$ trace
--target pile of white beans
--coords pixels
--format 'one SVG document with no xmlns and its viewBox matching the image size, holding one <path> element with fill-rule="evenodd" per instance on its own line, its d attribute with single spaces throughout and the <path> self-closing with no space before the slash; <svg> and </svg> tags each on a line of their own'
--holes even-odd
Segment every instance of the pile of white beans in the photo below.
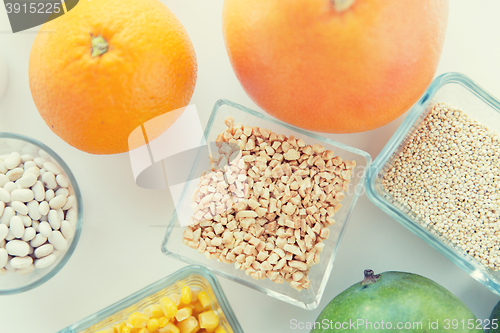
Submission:
<svg viewBox="0 0 500 333">
<path fill-rule="evenodd" d="M 74 235 L 77 218 L 76 198 L 71 188 L 69 180 L 60 167 L 51 161 L 51 157 L 44 150 L 40 150 L 35 154 L 22 154 L 15 152 L 0 156 L 0 276 L 12 272 L 25 275 L 37 269 L 45 268 L 55 263 L 58 256 L 62 254 L 68 247 Z"/>
</svg>

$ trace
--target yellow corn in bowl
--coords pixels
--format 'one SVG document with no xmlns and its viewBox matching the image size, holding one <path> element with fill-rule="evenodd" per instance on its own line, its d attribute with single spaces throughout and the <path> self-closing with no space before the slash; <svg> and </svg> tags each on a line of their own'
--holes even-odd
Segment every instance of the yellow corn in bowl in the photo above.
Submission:
<svg viewBox="0 0 500 333">
<path fill-rule="evenodd" d="M 88 317 L 58 332 L 59 333 L 196 333 L 239 333 L 243 332 L 216 278 L 205 268 L 194 266 L 188 266 L 167 277 Z"/>
</svg>

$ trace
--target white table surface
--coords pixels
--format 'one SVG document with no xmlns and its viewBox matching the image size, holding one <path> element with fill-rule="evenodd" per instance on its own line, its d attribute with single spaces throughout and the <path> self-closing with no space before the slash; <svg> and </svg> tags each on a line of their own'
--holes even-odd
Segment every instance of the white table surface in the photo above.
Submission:
<svg viewBox="0 0 500 333">
<path fill-rule="evenodd" d="M 7 61 L 9 76 L 6 92 L 0 102 L 0 130 L 28 135 L 45 143 L 59 154 L 71 168 L 80 186 L 84 203 L 84 226 L 79 243 L 73 255 L 62 270 L 42 286 L 21 294 L 0 297 L 0 333 L 53 333 L 174 272 L 186 264 L 164 256 L 160 250 L 160 245 L 174 205 L 167 190 L 148 190 L 140 188 L 134 183 L 128 153 L 108 156 L 91 155 L 74 149 L 51 132 L 39 115 L 32 100 L 28 83 L 28 62 L 30 50 L 37 28 L 15 34 L 9 33 L 10 28 L 5 10 L 0 8 L 0 53 Z M 323 307 L 337 294 L 362 279 L 363 269 L 370 268 L 378 272 L 393 270 L 414 272 L 435 280 L 456 295 L 481 319 L 488 318 L 493 307 L 500 299 L 438 252 L 376 207 L 363 195 L 358 202 L 344 237 L 327 287 L 319 307 L 311 312 L 279 301 L 223 278 L 219 280 L 245 332 L 274 332 L 307 331 L 291 329 L 290 320 L 314 321 Z M 496 0 L 451 0 L 448 31 L 437 75 L 450 71 L 465 73 L 495 96 L 500 96 L 500 21 L 496 18 L 500 12 L 500 2 Z M 216 99 L 226 98 L 255 109 L 260 110 L 244 92 L 232 71 L 224 46 L 221 28 L 222 0 L 163 0 L 185 26 L 196 50 L 199 68 L 197 85 L 191 103 L 196 105 L 205 124 Z M 367 151 L 374 159 L 401 122 L 404 116 L 381 128 L 364 133 L 345 135 L 329 135 L 334 139 Z"/>
</svg>

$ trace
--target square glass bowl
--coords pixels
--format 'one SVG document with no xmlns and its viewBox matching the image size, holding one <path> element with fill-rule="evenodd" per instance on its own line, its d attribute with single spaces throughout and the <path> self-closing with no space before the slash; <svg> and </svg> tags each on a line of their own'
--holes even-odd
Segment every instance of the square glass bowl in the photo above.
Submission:
<svg viewBox="0 0 500 333">
<path fill-rule="evenodd" d="M 382 183 L 384 175 L 395 159 L 403 149 L 410 138 L 424 120 L 435 103 L 445 103 L 456 107 L 481 124 L 486 125 L 493 133 L 500 134 L 500 102 L 485 91 L 464 75 L 457 73 L 446 73 L 436 78 L 428 88 L 426 92 L 412 108 L 406 118 L 375 160 L 368 172 L 366 188 L 367 195 L 374 204 L 432 246 L 495 293 L 500 294 L 500 271 L 495 271 L 482 264 L 461 248 L 453 243 L 430 225 L 426 226 L 423 220 L 416 215 L 410 208 L 398 201 L 385 190 Z"/>
<path fill-rule="evenodd" d="M 225 131 L 227 127 L 224 122 L 226 117 L 233 116 L 235 123 L 269 129 L 276 133 L 303 139 L 307 145 L 319 144 L 345 160 L 354 160 L 356 163 L 348 190 L 344 192 L 345 196 L 340 209 L 334 216 L 335 223 L 329 227 L 330 233 L 320 257 L 320 262 L 312 266 L 309 272 L 310 288 L 299 291 L 291 287 L 289 283 L 277 284 L 268 279 L 256 280 L 249 276 L 243 271 L 235 268 L 233 264 L 224 263 L 214 259 L 208 259 L 197 251 L 182 243 L 184 229 L 179 222 L 178 214 L 184 214 L 191 211 L 190 207 L 192 194 L 198 182 L 185 183 L 183 194 L 176 206 L 176 211 L 173 215 L 170 222 L 162 244 L 162 252 L 167 255 L 189 263 L 205 266 L 219 275 L 242 284 L 285 302 L 310 310 L 315 309 L 319 304 L 332 269 L 335 256 L 349 219 L 359 195 L 363 188 L 365 173 L 371 162 L 370 154 L 323 137 L 318 134 L 294 127 L 274 119 L 268 116 L 226 100 L 219 100 L 215 105 L 205 131 L 205 138 L 208 143 L 214 142 L 218 134 Z M 206 155 L 200 153 L 191 165 L 190 179 L 198 178 L 201 172 L 209 167 L 209 161 Z"/>
<path fill-rule="evenodd" d="M 0 274 L 0 296 L 14 294 L 24 292 L 36 287 L 46 282 L 62 269 L 73 253 L 77 245 L 81 232 L 83 217 L 83 205 L 81 193 L 75 178 L 68 166 L 55 152 L 44 144 L 34 139 L 19 134 L 0 132 L 0 159 L 4 159 L 8 155 L 13 152 L 18 152 L 22 155 L 30 155 L 34 158 L 40 158 L 44 162 L 51 162 L 59 168 L 69 181 L 68 189 L 70 195 L 74 195 L 76 201 L 73 205 L 73 212 L 68 214 L 69 210 L 65 210 L 65 219 L 70 222 L 72 228 L 74 233 L 72 238 L 67 240 L 69 245 L 57 255 L 55 261 L 49 266 L 42 268 L 36 268 L 28 274 L 10 270 L 4 271 L 5 275 Z M 5 241 L 0 240 L 0 248 L 5 247 Z M 2 217 L 5 210 L 3 208 L 0 215 Z M 32 226 L 32 221 L 29 225 L 25 225 L 25 227 Z M 10 206 L 9 202 L 4 206 Z M 54 189 L 57 191 L 59 185 Z M 35 259 L 34 255 L 29 254 Z"/>
<path fill-rule="evenodd" d="M 220 324 L 227 333 L 244 333 L 231 308 L 219 283 L 213 274 L 205 268 L 193 266 L 187 266 L 168 276 L 105 308 L 58 332 L 59 333 L 93 333 L 111 328 L 112 326 L 126 321 L 130 314 L 137 311 L 141 312 L 150 305 L 157 304 L 162 297 L 169 296 L 173 294 L 179 294 L 182 287 L 187 286 L 196 292 L 204 291 L 208 293 L 211 303 L 212 310 L 218 315 Z"/>
</svg>

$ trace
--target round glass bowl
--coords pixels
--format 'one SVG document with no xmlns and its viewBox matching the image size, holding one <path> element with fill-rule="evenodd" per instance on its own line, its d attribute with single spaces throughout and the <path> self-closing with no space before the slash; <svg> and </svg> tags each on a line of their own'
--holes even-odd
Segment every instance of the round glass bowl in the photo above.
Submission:
<svg viewBox="0 0 500 333">
<path fill-rule="evenodd" d="M 55 196 L 66 194 L 66 190 L 57 191 L 66 186 L 68 196 L 65 204 L 57 210 L 57 200 L 49 205 L 49 209 L 55 210 L 57 214 L 52 213 L 51 224 L 53 235 L 58 231 L 57 235 L 46 240 L 43 245 L 51 243 L 55 248 L 51 254 L 55 256 L 48 259 L 44 263 L 35 265 L 37 258 L 30 245 L 30 253 L 25 257 L 28 262 L 30 256 L 33 260 L 33 268 L 22 268 L 17 270 L 12 267 L 10 259 L 16 256 L 10 256 L 8 263 L 0 268 L 0 295 L 14 294 L 26 291 L 41 285 L 55 275 L 65 264 L 72 254 L 77 244 L 81 232 L 82 216 L 82 199 L 76 180 L 66 163 L 53 151 L 45 145 L 33 139 L 21 135 L 9 133 L 0 133 L 0 174 L 6 175 L 9 171 L 5 164 L 12 166 L 12 160 L 7 160 L 13 152 L 17 152 L 23 157 L 18 166 L 10 169 L 21 168 L 15 172 L 21 172 L 28 160 L 33 160 L 27 164 L 29 170 L 36 163 L 42 172 L 52 172 L 56 175 L 61 175 L 56 182 L 49 186 L 44 184 L 43 190 L 48 191 L 51 186 Z M 32 208 L 37 206 L 37 202 L 49 202 L 45 196 L 42 201 L 40 197 L 41 191 L 33 191 L 40 194 L 31 201 L 36 201 L 33 205 L 19 197 L 20 192 L 8 197 L 9 201 L 0 203 L 1 207 L 0 224 L 9 225 L 12 218 L 7 217 L 13 214 L 22 219 L 24 227 L 23 235 L 25 237 L 27 228 L 34 228 L 38 236 L 40 230 L 39 225 L 43 220 L 48 220 L 47 205 L 41 211 L 46 215 L 38 214 Z M 30 182 L 16 182 L 18 177 L 11 172 L 7 176 L 11 179 L 5 184 L 6 178 L 0 175 L 3 198 L 6 190 L 11 194 L 17 189 L 25 188 L 32 189 L 34 185 L 29 186 Z M 4 239 L 0 240 L 0 248 L 5 248 L 10 241 L 18 240 L 17 246 L 23 239 L 13 235 L 12 228 L 9 227 L 9 235 Z M 23 229 L 17 218 L 16 225 L 16 235 L 19 236 L 19 228 Z M 39 251 L 35 253 L 41 258 L 47 258 L 48 254 Z M 32 207 L 27 214 L 25 207 Z M 25 243 L 31 243 L 28 235 Z M 12 208 L 11 205 L 13 201 L 18 201 Z M 41 180 L 42 176 L 38 175 L 37 182 Z M 61 243 L 61 236 L 67 241 Z M 60 220 L 60 228 L 55 220 Z M 43 250 L 51 249 L 47 245 Z M 22 177 L 28 171 L 24 170 Z M 12 244 L 9 249 L 12 253 Z M 5 231 L 6 227 L 0 227 Z M 46 228 L 44 233 L 48 234 Z M 57 215 L 59 219 L 53 217 Z M 47 194 L 51 195 L 51 191 Z"/>
</svg>

